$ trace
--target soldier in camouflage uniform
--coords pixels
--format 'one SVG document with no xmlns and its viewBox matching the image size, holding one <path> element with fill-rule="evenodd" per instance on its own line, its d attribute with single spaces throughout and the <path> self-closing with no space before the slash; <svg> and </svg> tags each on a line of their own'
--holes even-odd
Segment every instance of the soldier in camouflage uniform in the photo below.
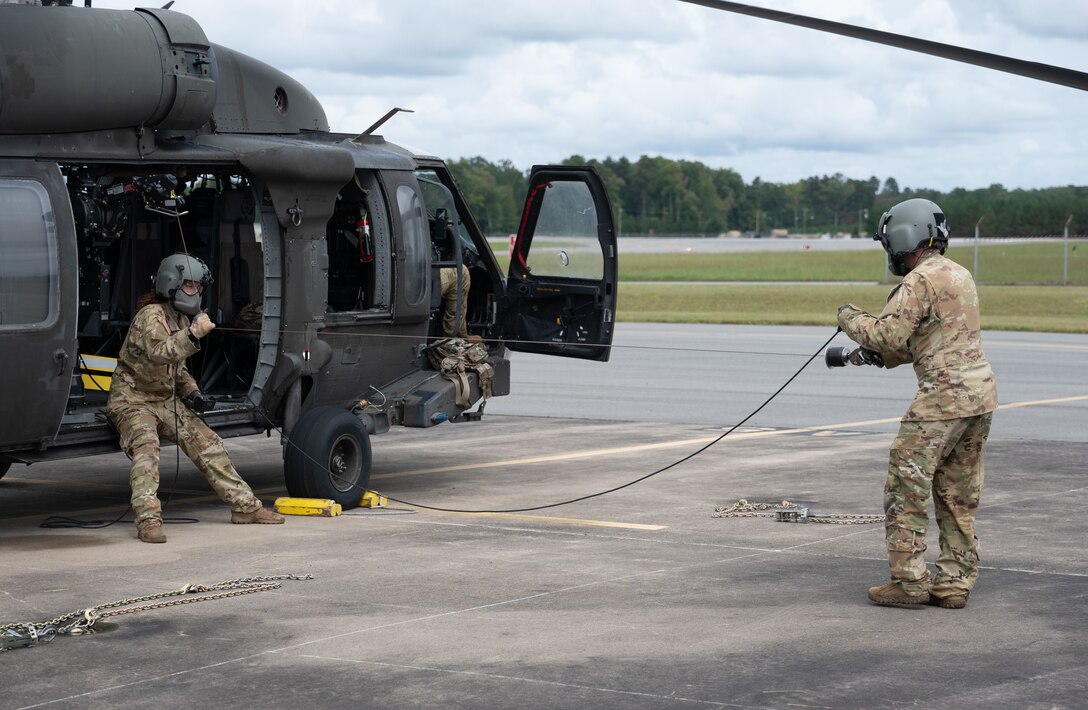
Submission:
<svg viewBox="0 0 1088 710">
<path fill-rule="evenodd" d="M 978 295 L 970 272 L 943 256 L 947 243 L 947 223 L 939 207 L 928 200 L 912 199 L 898 204 L 882 216 L 876 237 L 887 251 L 892 272 L 905 278 L 893 289 L 881 314 L 874 317 L 850 304 L 839 307 L 838 322 L 842 330 L 861 346 L 860 355 L 864 361 L 889 367 L 912 362 L 919 386 L 892 446 L 884 496 L 887 545 L 892 582 L 868 590 L 869 598 L 877 604 L 894 605 L 932 604 L 946 608 L 963 608 L 978 576 L 978 555 L 974 524 L 983 482 L 983 450 L 997 403 L 995 378 L 982 349 Z M 933 495 L 941 547 L 932 581 L 924 560 L 928 498 Z"/>
<path fill-rule="evenodd" d="M 199 341 L 215 327 L 206 314 L 198 311 L 203 285 L 210 281 L 210 272 L 201 260 L 180 253 L 163 260 L 155 277 L 155 292 L 144 296 L 121 349 L 112 381 L 106 412 L 120 434 L 120 446 L 132 460 L 130 474 L 131 500 L 140 541 L 159 543 L 167 541 L 162 529 L 161 505 L 157 495 L 159 480 L 159 437 L 174 441 L 199 469 L 222 500 L 232 507 L 231 523 L 283 523 L 283 516 L 265 509 L 231 463 L 221 440 L 195 412 L 204 412 L 215 404 L 202 396 L 184 361 L 200 349 Z M 192 324 L 186 314 L 194 315 Z"/>
</svg>

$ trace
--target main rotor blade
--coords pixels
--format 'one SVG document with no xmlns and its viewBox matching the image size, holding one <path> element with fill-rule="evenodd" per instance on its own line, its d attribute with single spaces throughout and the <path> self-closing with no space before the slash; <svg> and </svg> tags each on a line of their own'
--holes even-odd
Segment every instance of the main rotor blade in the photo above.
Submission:
<svg viewBox="0 0 1088 710">
<path fill-rule="evenodd" d="M 724 11 L 747 15 L 900 48 L 988 68 L 1051 83 L 1088 91 L 1088 73 L 1051 65 L 1023 60 L 942 43 L 791 13 L 720 0 L 680 0 L 693 4 Z"/>
</svg>

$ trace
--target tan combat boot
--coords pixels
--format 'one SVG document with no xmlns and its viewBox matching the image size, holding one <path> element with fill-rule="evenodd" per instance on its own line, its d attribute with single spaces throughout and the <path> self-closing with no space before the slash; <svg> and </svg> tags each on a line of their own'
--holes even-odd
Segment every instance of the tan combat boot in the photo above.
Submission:
<svg viewBox="0 0 1088 710">
<path fill-rule="evenodd" d="M 925 605 L 930 603 L 930 595 L 928 590 L 916 595 L 911 595 L 902 590 L 896 582 L 890 582 L 884 585 L 869 588 L 868 596 L 871 601 L 879 605 L 904 606 Z"/>
<path fill-rule="evenodd" d="M 283 516 L 262 506 L 254 511 L 247 513 L 232 511 L 231 518 L 231 523 L 238 524 L 282 524 L 286 520 Z"/>
<path fill-rule="evenodd" d="M 940 597 L 936 596 L 931 593 L 929 603 L 931 605 L 947 609 L 961 609 L 965 608 L 968 596 L 967 594 L 946 596 L 947 597 Z"/>
<path fill-rule="evenodd" d="M 137 526 L 139 540 L 149 543 L 165 543 L 167 539 L 163 531 L 161 520 L 155 519 L 150 519 L 143 522 Z"/>
</svg>

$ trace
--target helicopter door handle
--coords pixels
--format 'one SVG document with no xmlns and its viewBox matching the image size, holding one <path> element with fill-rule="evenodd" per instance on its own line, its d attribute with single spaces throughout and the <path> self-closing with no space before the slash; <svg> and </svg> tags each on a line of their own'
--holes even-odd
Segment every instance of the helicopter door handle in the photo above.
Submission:
<svg viewBox="0 0 1088 710">
<path fill-rule="evenodd" d="M 69 356 L 66 350 L 62 349 L 57 349 L 54 353 L 54 358 L 58 363 L 58 370 L 57 375 L 58 377 L 63 375 L 66 368 Z"/>
</svg>

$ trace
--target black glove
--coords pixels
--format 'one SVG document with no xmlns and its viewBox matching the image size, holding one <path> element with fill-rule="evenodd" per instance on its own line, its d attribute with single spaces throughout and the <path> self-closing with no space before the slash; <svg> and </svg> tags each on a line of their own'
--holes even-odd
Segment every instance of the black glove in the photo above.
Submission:
<svg viewBox="0 0 1088 710">
<path fill-rule="evenodd" d="M 859 347 L 851 353 L 848 357 L 849 362 L 854 365 L 871 365 L 883 368 L 884 364 L 881 355 L 874 351 Z"/>
<path fill-rule="evenodd" d="M 182 398 L 183 404 L 197 414 L 202 414 L 214 408 L 217 401 L 203 395 L 199 390 L 195 390 Z"/>
</svg>

